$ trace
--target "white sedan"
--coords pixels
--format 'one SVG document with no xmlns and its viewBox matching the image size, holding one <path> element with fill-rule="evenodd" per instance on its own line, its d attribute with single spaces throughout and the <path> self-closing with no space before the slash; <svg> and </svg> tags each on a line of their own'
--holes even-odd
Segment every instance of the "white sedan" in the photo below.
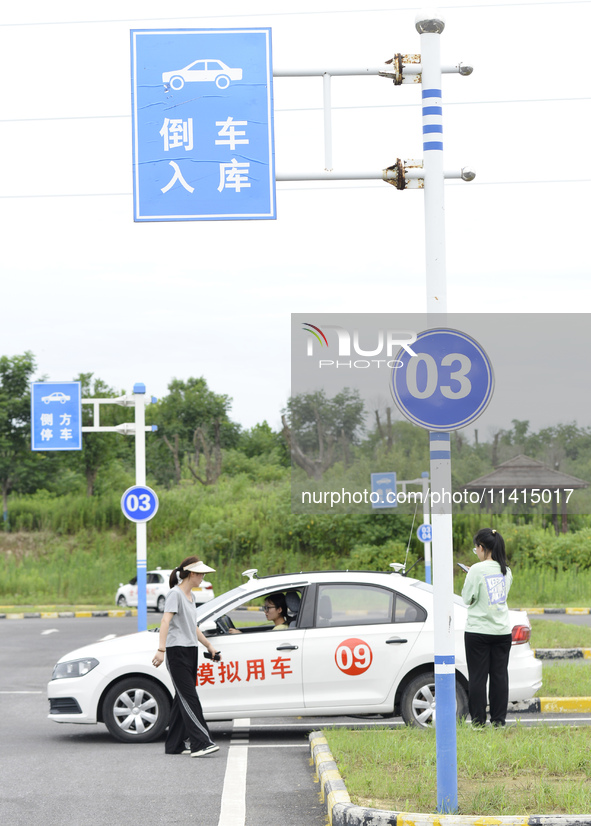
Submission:
<svg viewBox="0 0 591 826">
<path fill-rule="evenodd" d="M 46 404 L 53 402 L 59 402 L 63 404 L 71 400 L 71 397 L 61 392 L 57 391 L 49 395 L 42 397 L 42 402 Z"/>
<path fill-rule="evenodd" d="M 197 608 L 200 628 L 207 636 L 216 636 L 215 645 L 222 654 L 221 662 L 201 661 L 196 682 L 207 720 L 227 720 L 237 717 L 356 715 L 401 715 L 406 723 L 424 728 L 432 723 L 435 705 L 433 587 L 399 573 L 329 572 L 289 574 L 258 578 L 252 569 L 245 583 Z M 50 719 L 62 723 L 105 724 L 115 738 L 132 744 L 157 739 L 166 727 L 174 688 L 165 667 L 153 668 L 152 661 L 159 637 L 148 631 L 92 644 L 69 653 L 58 662 L 48 685 Z M 531 699 L 541 686 L 542 665 L 529 646 L 530 626 L 526 612 L 511 612 L 514 642 L 509 660 L 509 702 Z M 466 716 L 468 678 L 463 641 L 467 609 L 458 597 L 455 606 L 457 715 Z M 265 598 L 280 592 L 285 595 L 290 619 L 289 628 L 275 633 L 259 612 Z M 239 633 L 228 633 L 235 627 L 228 613 L 249 608 L 257 613 L 240 613 Z"/>
<path fill-rule="evenodd" d="M 187 82 L 214 82 L 218 88 L 225 89 L 229 86 L 231 81 L 237 81 L 242 79 L 242 69 L 229 67 L 221 61 L 216 59 L 200 59 L 180 69 L 162 73 L 162 80 L 165 85 L 176 91 L 180 91 Z"/>
<path fill-rule="evenodd" d="M 171 570 L 158 569 L 146 572 L 146 604 L 148 608 L 153 608 L 161 614 L 164 610 L 165 599 L 170 589 L 169 582 Z M 120 583 L 115 598 L 116 604 L 120 607 L 137 607 L 138 601 L 137 577 L 133 577 L 127 584 Z M 208 602 L 214 598 L 213 586 L 209 581 L 203 580 L 200 587 L 193 589 L 197 604 Z"/>
</svg>

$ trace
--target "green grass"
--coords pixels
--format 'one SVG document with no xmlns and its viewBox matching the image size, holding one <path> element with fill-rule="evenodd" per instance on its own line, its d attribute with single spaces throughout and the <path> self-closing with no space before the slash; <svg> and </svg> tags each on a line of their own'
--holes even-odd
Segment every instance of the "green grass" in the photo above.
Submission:
<svg viewBox="0 0 591 826">
<path fill-rule="evenodd" d="M 528 565 L 514 566 L 513 572 L 514 578 L 509 595 L 509 604 L 511 608 L 546 607 L 591 607 L 591 570 L 581 570 L 575 567 L 556 571 L 552 568 L 544 568 Z"/>
<path fill-rule="evenodd" d="M 591 661 L 583 659 L 578 660 L 548 661 L 543 662 L 542 686 L 535 695 L 541 697 L 591 697 Z"/>
<path fill-rule="evenodd" d="M 490 728 L 476 732 L 465 723 L 457 728 L 458 782 L 459 813 L 463 815 L 487 815 L 577 814 L 591 811 L 591 728 L 551 727 L 528 728 L 517 725 L 501 730 Z M 437 803 L 435 730 L 398 729 L 375 729 L 370 731 L 328 730 L 324 732 L 353 802 L 358 805 L 404 812 L 435 812 Z"/>
<path fill-rule="evenodd" d="M 530 617 L 532 629 L 530 644 L 532 648 L 584 648 L 591 647 L 591 627 L 565 623 L 557 620 L 543 620 Z"/>
</svg>

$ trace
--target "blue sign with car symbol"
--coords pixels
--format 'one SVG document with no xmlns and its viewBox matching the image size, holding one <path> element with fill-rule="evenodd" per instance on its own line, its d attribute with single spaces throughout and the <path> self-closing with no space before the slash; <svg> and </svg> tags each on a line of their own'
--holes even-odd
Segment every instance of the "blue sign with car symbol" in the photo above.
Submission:
<svg viewBox="0 0 591 826">
<path fill-rule="evenodd" d="M 197 29 L 131 30 L 134 221 L 274 219 L 276 214 L 273 122 L 271 29 Z"/>
</svg>

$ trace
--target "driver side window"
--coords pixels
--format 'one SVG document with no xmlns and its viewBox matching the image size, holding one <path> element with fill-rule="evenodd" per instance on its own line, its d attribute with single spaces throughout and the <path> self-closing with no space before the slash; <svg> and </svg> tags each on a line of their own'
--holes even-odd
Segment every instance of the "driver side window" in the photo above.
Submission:
<svg viewBox="0 0 591 826">
<path fill-rule="evenodd" d="M 236 631 L 249 634 L 285 630 L 296 626 L 302 597 L 302 590 L 289 589 L 256 596 L 252 599 L 235 607 L 225 615 L 217 620 L 218 633 L 232 633 Z"/>
</svg>

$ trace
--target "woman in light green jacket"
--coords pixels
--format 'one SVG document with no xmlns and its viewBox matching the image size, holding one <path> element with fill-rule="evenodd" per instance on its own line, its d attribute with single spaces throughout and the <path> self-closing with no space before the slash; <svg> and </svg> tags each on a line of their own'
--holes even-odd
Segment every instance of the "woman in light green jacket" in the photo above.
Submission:
<svg viewBox="0 0 591 826">
<path fill-rule="evenodd" d="M 474 538 L 474 552 L 480 561 L 469 568 L 462 592 L 462 599 L 469 606 L 465 632 L 465 646 L 469 677 L 469 710 L 474 726 L 484 726 L 486 722 L 487 693 L 486 688 L 489 679 L 489 704 L 491 724 L 504 727 L 508 704 L 508 662 L 511 648 L 512 632 L 507 603 L 507 598 L 512 581 L 512 573 L 506 562 L 505 544 L 502 536 L 494 529 L 486 528 L 480 530 Z"/>
</svg>

